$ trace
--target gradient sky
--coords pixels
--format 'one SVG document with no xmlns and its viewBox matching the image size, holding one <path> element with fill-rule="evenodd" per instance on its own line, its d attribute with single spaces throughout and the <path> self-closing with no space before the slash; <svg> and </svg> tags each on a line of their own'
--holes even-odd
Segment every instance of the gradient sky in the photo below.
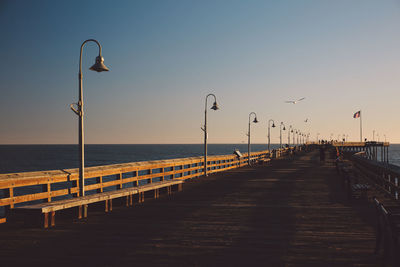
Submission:
<svg viewBox="0 0 400 267">
<path fill-rule="evenodd" d="M 350 140 L 359 141 L 359 120 L 351 118 L 355 111 L 362 110 L 365 137 L 372 139 L 372 133 L 375 129 L 381 138 L 396 143 L 400 142 L 400 1 L 336 0 L 294 1 L 217 0 L 71 1 L 0 1 L 0 126 L 0 144 L 76 144 L 78 139 L 78 120 L 68 105 L 78 99 L 78 66 L 80 45 L 85 39 L 94 38 L 102 43 L 105 63 L 111 70 L 105 74 L 88 71 L 99 51 L 94 44 L 87 45 L 84 51 L 83 64 L 85 111 L 85 143 L 203 143 L 203 134 L 200 128 L 204 122 L 204 98 L 209 93 L 216 93 L 221 110 L 208 112 L 209 143 L 240 143 L 247 140 L 248 115 L 252 110 L 257 113 L 260 123 L 252 125 L 252 140 L 256 143 L 266 143 L 267 122 L 270 118 L 306 132 L 315 140 L 317 133 L 324 138 L 347 134 Z M 301 98 L 307 98 L 297 105 L 284 104 L 285 100 Z M 279 142 L 279 129 L 272 130 L 272 142 Z"/>
</svg>

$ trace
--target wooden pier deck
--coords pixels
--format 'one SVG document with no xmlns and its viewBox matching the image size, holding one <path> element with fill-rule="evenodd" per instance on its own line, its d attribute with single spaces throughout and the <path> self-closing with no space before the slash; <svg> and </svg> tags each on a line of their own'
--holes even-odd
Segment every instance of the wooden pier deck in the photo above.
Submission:
<svg viewBox="0 0 400 267">
<path fill-rule="evenodd" d="M 106 214 L 102 211 L 92 212 L 86 221 L 66 219 L 57 221 L 57 225 L 54 229 L 20 228 L 14 225 L 0 225 L 0 260 L 2 266 L 28 265 L 33 266 L 158 266 L 377 266 L 379 258 L 374 254 L 375 239 L 373 210 L 355 201 L 348 202 L 332 162 L 320 166 L 316 151 L 304 155 L 294 161 L 278 160 L 267 166 L 259 166 L 236 169 L 187 182 L 183 191 L 170 196 L 162 195 L 156 200 L 147 200 L 130 208 L 114 206 L 113 212 Z"/>
</svg>

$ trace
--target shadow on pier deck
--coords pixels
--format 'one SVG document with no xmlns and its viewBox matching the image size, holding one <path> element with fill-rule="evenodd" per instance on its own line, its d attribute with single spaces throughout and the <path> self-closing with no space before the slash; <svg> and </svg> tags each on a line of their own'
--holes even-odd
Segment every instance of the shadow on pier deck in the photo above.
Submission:
<svg viewBox="0 0 400 267">
<path fill-rule="evenodd" d="M 12 266 L 27 264 L 31 265 L 108 266 L 217 266 L 377 266 L 377 258 L 374 254 L 375 236 L 373 228 L 373 212 L 354 202 L 348 203 L 332 163 L 320 165 L 315 151 L 293 161 L 275 161 L 271 165 L 237 169 L 187 182 L 183 192 L 174 194 L 169 201 L 165 195 L 157 200 L 136 205 L 132 208 L 116 207 L 112 213 L 92 212 L 86 221 L 58 221 L 56 228 L 48 230 L 38 229 L 18 229 L 5 225 L 0 227 L 0 262 Z"/>
</svg>

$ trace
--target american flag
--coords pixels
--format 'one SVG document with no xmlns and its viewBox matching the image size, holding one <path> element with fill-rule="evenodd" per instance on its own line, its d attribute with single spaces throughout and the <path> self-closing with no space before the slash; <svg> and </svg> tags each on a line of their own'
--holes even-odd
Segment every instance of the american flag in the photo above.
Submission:
<svg viewBox="0 0 400 267">
<path fill-rule="evenodd" d="M 361 115 L 361 111 L 357 111 L 359 112 L 354 113 L 353 118 L 359 118 Z"/>
</svg>

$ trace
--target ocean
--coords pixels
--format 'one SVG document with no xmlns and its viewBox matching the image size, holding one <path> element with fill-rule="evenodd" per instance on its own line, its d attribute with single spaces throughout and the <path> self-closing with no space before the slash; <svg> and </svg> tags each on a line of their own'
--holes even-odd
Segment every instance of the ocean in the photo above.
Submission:
<svg viewBox="0 0 400 267">
<path fill-rule="evenodd" d="M 31 171 L 54 170 L 61 169 L 78 168 L 79 162 L 78 145 L 0 145 L 0 173 L 27 172 Z M 146 144 L 122 145 L 118 144 L 108 145 L 91 145 L 85 145 L 85 166 L 95 166 L 142 161 L 168 159 L 181 158 L 197 156 L 203 156 L 203 144 Z M 247 152 L 247 144 L 208 144 L 208 155 L 225 155 L 232 154 L 235 148 L 242 152 Z M 400 166 L 400 144 L 392 144 L 389 148 L 389 162 L 396 165 Z M 251 149 L 253 152 L 267 150 L 267 144 L 252 144 Z M 271 144 L 271 149 L 278 148 L 280 144 Z"/>
<path fill-rule="evenodd" d="M 79 154 L 78 145 L 0 145 L 0 173 L 27 172 L 31 171 L 54 170 L 61 169 L 78 168 L 79 164 Z M 204 144 L 138 144 L 122 145 L 118 144 L 108 145 L 98 145 L 90 144 L 85 146 L 85 167 L 143 161 L 182 158 L 198 156 L 203 156 Z M 232 154 L 235 148 L 242 152 L 247 152 L 247 144 L 208 144 L 208 155 L 225 155 Z M 251 152 L 267 150 L 267 144 L 251 144 Z M 278 148 L 280 144 L 271 144 L 271 149 Z"/>
</svg>

